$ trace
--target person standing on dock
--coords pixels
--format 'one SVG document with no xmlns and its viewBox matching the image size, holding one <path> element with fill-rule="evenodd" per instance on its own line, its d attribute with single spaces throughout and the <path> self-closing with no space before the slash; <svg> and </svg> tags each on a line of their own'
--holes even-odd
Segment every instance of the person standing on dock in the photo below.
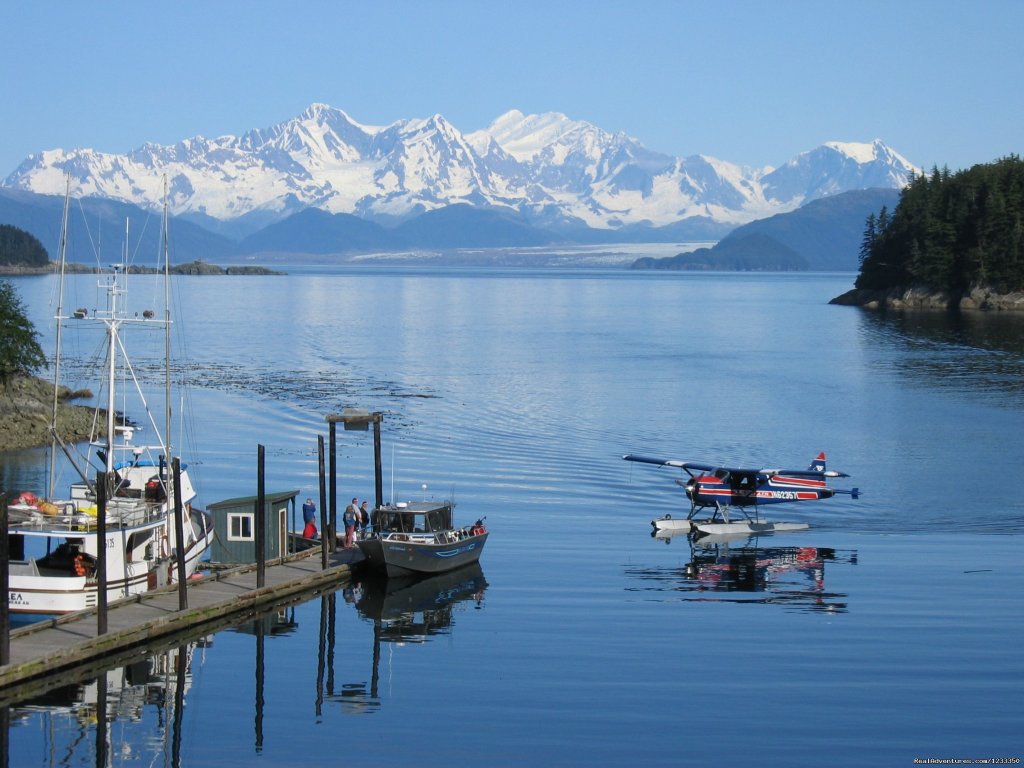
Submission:
<svg viewBox="0 0 1024 768">
<path fill-rule="evenodd" d="M 353 498 L 350 504 L 345 510 L 343 514 L 343 523 L 345 531 L 344 548 L 351 548 L 353 543 L 355 528 L 359 517 L 358 498 Z"/>
<path fill-rule="evenodd" d="M 307 498 L 302 507 L 303 519 L 304 524 L 308 524 L 312 521 L 315 525 L 317 509 L 315 504 L 311 498 Z"/>
<path fill-rule="evenodd" d="M 368 508 L 368 502 L 364 499 L 359 511 L 360 538 L 365 538 L 367 534 L 367 530 L 370 523 L 370 514 Z"/>
</svg>

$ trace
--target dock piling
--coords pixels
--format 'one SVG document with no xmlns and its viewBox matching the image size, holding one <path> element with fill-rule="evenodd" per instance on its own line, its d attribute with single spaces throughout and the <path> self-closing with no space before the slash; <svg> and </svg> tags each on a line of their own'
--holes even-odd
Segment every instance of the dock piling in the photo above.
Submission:
<svg viewBox="0 0 1024 768">
<path fill-rule="evenodd" d="M 185 560 L 185 544 L 183 514 L 181 495 L 181 477 L 180 458 L 176 457 L 172 460 L 173 474 L 173 482 L 175 526 L 175 538 L 176 544 L 175 553 L 177 572 L 179 603 L 179 610 L 185 610 L 188 606 Z"/>
<path fill-rule="evenodd" d="M 0 492 L 0 570 L 0 590 L 3 594 L 3 598 L 0 602 L 0 666 L 8 665 L 10 658 L 10 643 L 9 632 L 10 622 L 9 599 L 9 549 L 8 526 L 8 503 L 6 494 Z"/>
<path fill-rule="evenodd" d="M 322 435 L 318 435 L 318 461 L 320 508 L 321 550 L 321 562 L 323 570 L 327 568 L 328 560 L 328 544 L 330 533 L 327 522 L 326 495 L 325 459 L 324 454 L 324 441 Z"/>
<path fill-rule="evenodd" d="M 331 552 L 336 551 L 337 513 L 337 498 L 336 475 L 337 469 L 336 446 L 336 427 L 334 422 L 329 422 L 329 461 L 330 481 L 329 492 L 330 496 L 329 527 L 330 538 L 329 543 Z"/>
<path fill-rule="evenodd" d="M 383 505 L 383 484 L 382 471 L 381 448 L 381 430 L 380 425 L 381 421 L 379 413 L 375 413 L 373 423 L 374 456 L 375 460 L 375 508 L 380 509 Z"/>
<path fill-rule="evenodd" d="M 108 628 L 108 615 L 107 574 L 106 519 L 107 503 L 112 491 L 111 482 L 113 478 L 110 474 L 101 470 L 97 475 L 96 485 L 97 505 L 97 551 L 96 566 L 97 588 L 97 635 L 106 635 Z"/>
<path fill-rule="evenodd" d="M 258 444 L 257 473 L 257 496 L 255 510 L 255 555 L 257 570 L 257 588 L 261 589 L 265 586 L 266 570 L 265 523 L 265 448 L 262 444 Z"/>
</svg>

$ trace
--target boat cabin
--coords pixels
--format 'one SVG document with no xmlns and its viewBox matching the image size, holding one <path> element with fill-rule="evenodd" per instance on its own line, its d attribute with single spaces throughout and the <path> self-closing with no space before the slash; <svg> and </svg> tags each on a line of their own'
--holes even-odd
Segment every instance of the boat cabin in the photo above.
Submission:
<svg viewBox="0 0 1024 768">
<path fill-rule="evenodd" d="M 371 516 L 371 524 L 374 531 L 378 533 L 396 532 L 401 533 L 428 533 L 452 530 L 452 505 L 448 502 L 400 502 L 394 505 L 383 506 L 374 510 Z"/>
</svg>

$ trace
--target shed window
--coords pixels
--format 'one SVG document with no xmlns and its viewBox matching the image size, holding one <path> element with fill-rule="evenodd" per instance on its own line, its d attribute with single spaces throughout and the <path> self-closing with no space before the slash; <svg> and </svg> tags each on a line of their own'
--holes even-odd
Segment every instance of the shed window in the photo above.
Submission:
<svg viewBox="0 0 1024 768">
<path fill-rule="evenodd" d="M 253 527 L 254 513 L 229 513 L 228 518 L 228 540 L 233 541 L 250 541 L 254 540 Z"/>
</svg>

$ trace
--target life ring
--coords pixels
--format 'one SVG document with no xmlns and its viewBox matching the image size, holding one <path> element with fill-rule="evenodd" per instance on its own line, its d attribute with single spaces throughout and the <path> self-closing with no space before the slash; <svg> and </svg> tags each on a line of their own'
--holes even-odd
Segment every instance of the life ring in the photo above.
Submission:
<svg viewBox="0 0 1024 768">
<path fill-rule="evenodd" d="M 161 542 L 160 546 L 161 556 L 165 558 L 169 556 L 170 552 L 168 536 L 164 535 L 161 538 Z"/>
<path fill-rule="evenodd" d="M 486 532 L 486 528 L 482 525 L 475 525 L 471 530 L 471 535 L 476 536 L 482 535 Z"/>
</svg>

